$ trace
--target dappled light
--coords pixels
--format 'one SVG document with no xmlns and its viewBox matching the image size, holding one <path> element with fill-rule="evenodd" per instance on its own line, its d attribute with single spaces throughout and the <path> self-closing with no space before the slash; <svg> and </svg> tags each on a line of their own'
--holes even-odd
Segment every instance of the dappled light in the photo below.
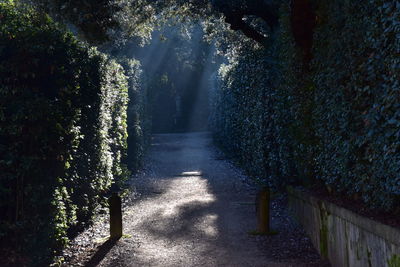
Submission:
<svg viewBox="0 0 400 267">
<path fill-rule="evenodd" d="M 254 212 L 254 207 L 240 203 L 254 203 L 254 197 L 238 179 L 230 179 L 234 177 L 241 177 L 240 171 L 223 161 L 217 160 L 217 151 L 208 148 L 211 142 L 210 135 L 206 133 L 164 134 L 154 136 L 153 144 L 158 144 L 155 149 L 150 151 L 147 168 L 148 172 L 141 174 L 134 178 L 135 184 L 142 196 L 125 208 L 125 221 L 124 232 L 132 236 L 132 239 L 122 239 L 118 247 L 114 248 L 103 262 L 104 266 L 114 264 L 129 265 L 133 263 L 137 265 L 166 266 L 195 266 L 199 265 L 212 266 L 228 265 L 237 266 L 272 264 L 270 266 L 286 266 L 277 260 L 268 259 L 258 247 L 258 242 L 246 233 L 256 226 L 255 217 L 250 215 Z M 303 257 L 314 257 L 313 261 L 318 261 L 318 257 L 308 245 Z M 292 252 L 299 251 L 296 247 Z M 268 238 L 262 238 L 265 242 Z"/>
<path fill-rule="evenodd" d="M 399 1 L 387 0 L 352 1 L 344 0 L 85 0 L 0 0 L 0 267 L 73 266 L 158 266 L 162 267 L 217 266 L 287 266 L 306 267 L 400 266 L 400 135 L 399 60 L 400 12 Z"/>
</svg>

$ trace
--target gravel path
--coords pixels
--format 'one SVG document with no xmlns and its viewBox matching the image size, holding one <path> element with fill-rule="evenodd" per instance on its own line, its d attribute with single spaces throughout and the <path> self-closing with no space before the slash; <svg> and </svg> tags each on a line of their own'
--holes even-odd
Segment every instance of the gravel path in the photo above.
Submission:
<svg viewBox="0 0 400 267">
<path fill-rule="evenodd" d="M 132 185 L 137 188 L 135 197 L 124 209 L 124 232 L 127 236 L 114 244 L 98 242 L 98 246 L 88 249 L 81 249 L 87 257 L 76 257 L 74 265 L 94 266 L 245 266 L 329 266 L 326 262 L 322 261 L 303 232 L 287 215 L 284 195 L 273 200 L 272 227 L 280 233 L 274 236 L 252 236 L 247 233 L 256 227 L 254 206 L 255 190 L 248 183 L 248 179 L 236 168 L 221 156 L 213 146 L 209 133 L 192 133 L 190 134 L 175 134 L 155 135 L 148 157 L 145 172 L 132 179 Z M 90 231 L 104 232 L 107 223 L 100 224 Z M 89 239 L 84 232 L 80 241 Z M 86 262 L 82 263 L 83 258 Z"/>
</svg>

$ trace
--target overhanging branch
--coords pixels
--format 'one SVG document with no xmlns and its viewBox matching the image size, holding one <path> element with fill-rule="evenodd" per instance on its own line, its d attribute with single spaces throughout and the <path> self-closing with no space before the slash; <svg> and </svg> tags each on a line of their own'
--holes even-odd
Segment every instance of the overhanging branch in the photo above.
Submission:
<svg viewBox="0 0 400 267">
<path fill-rule="evenodd" d="M 231 25 L 231 29 L 236 31 L 238 30 L 242 31 L 245 36 L 258 42 L 264 44 L 266 40 L 266 37 L 250 26 L 242 19 L 244 17 L 238 16 L 227 16 L 225 20 L 225 21 Z"/>
<path fill-rule="evenodd" d="M 225 21 L 230 24 L 233 30 L 239 30 L 243 32 L 243 34 L 249 38 L 254 40 L 265 46 L 267 37 L 245 22 L 243 19 L 245 16 L 250 15 L 258 17 L 265 21 L 273 32 L 278 24 L 278 16 L 273 12 L 273 8 L 263 3 L 261 5 L 258 0 L 257 4 L 249 5 L 244 9 L 239 11 L 230 9 L 226 4 L 220 11 L 225 15 Z"/>
</svg>

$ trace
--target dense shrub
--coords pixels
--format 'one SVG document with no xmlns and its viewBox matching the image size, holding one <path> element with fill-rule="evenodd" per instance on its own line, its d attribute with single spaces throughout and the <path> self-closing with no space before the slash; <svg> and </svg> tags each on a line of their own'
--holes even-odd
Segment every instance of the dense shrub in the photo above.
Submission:
<svg viewBox="0 0 400 267">
<path fill-rule="evenodd" d="M 269 77 L 266 73 L 265 68 L 267 64 L 264 60 L 265 54 L 263 50 L 254 48 L 249 45 L 242 48 L 241 53 L 232 58 L 230 65 L 224 65 L 220 68 L 219 75 L 222 80 L 219 84 L 218 91 L 213 92 L 212 107 L 214 116 L 211 121 L 211 128 L 214 129 L 214 140 L 243 167 L 253 176 L 259 180 L 264 182 L 267 172 L 268 156 L 265 154 L 268 136 L 266 129 L 267 118 L 270 113 L 268 109 L 268 101 L 263 101 L 267 88 L 272 88 L 269 84 Z"/>
<path fill-rule="evenodd" d="M 400 203 L 400 161 L 399 108 L 400 26 L 400 11 L 398 2 L 377 0 L 362 2 L 344 1 L 315 1 L 317 26 L 314 32 L 313 59 L 309 64 L 304 60 L 305 52 L 296 43 L 291 25 L 290 1 L 284 1 L 281 8 L 280 27 L 272 38 L 272 43 L 263 53 L 257 52 L 255 46 L 237 47 L 233 61 L 226 67 L 214 96 L 214 115 L 212 122 L 216 139 L 251 175 L 272 185 L 283 185 L 294 182 L 305 184 L 323 182 L 330 190 L 355 197 L 360 196 L 373 207 L 391 209 Z"/>
<path fill-rule="evenodd" d="M 362 195 L 363 199 L 373 205 L 387 209 L 395 206 L 395 201 L 400 199 L 400 127 L 399 97 L 400 83 L 400 2 L 375 0 L 363 2 L 351 1 L 339 1 L 334 3 L 327 1 L 321 1 L 318 10 L 319 24 L 315 34 L 316 40 L 315 45 L 312 80 L 316 87 L 315 100 L 316 105 L 313 114 L 316 134 L 320 143 L 316 156 L 318 175 L 325 183 L 330 184 L 337 190 L 352 194 Z"/>
<path fill-rule="evenodd" d="M 149 142 L 151 127 L 151 122 L 147 114 L 149 114 L 147 101 L 147 87 L 144 79 L 142 73 L 140 62 L 134 59 L 122 58 L 119 61 L 125 70 L 125 74 L 128 78 L 128 82 L 129 102 L 127 115 L 128 133 L 128 147 L 127 164 L 130 171 L 134 172 L 140 169 L 145 152 Z"/>
<path fill-rule="evenodd" d="M 113 182 L 122 183 L 128 172 L 121 162 L 126 160 L 127 146 L 127 124 L 128 82 L 122 67 L 113 60 L 93 49 L 89 49 L 77 41 L 72 35 L 53 22 L 45 15 L 37 13 L 27 7 L 19 7 L 12 1 L 3 1 L 0 5 L 0 180 L 0 237 L 1 247 L 19 250 L 21 254 L 28 255 L 32 264 L 43 265 L 58 250 L 66 244 L 71 233 L 88 223 L 100 205 L 104 204 L 106 196 Z"/>
</svg>

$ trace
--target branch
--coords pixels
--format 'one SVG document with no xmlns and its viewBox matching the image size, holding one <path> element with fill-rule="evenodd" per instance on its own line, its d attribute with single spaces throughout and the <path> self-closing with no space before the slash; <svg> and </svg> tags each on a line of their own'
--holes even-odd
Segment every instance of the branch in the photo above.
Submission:
<svg viewBox="0 0 400 267">
<path fill-rule="evenodd" d="M 254 40 L 259 43 L 264 44 L 267 38 L 256 30 L 247 24 L 242 20 L 243 16 L 244 15 L 240 16 L 226 16 L 225 21 L 231 25 L 231 29 L 236 31 L 239 30 L 243 32 L 243 34 L 249 38 Z"/>
<path fill-rule="evenodd" d="M 273 7 L 266 4 L 262 1 L 254 1 L 240 10 L 234 8 L 225 3 L 219 6 L 220 10 L 226 17 L 225 21 L 230 24 L 233 30 L 238 30 L 242 31 L 244 35 L 260 43 L 265 46 L 267 38 L 255 29 L 242 20 L 244 16 L 249 15 L 257 16 L 265 21 L 271 29 L 272 32 L 277 26 L 279 22 L 278 17 Z"/>
</svg>

